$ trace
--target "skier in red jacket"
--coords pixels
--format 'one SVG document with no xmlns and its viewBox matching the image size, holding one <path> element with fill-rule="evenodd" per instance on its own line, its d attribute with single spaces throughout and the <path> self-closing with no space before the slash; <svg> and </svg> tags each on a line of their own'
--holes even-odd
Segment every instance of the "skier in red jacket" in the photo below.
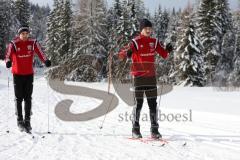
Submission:
<svg viewBox="0 0 240 160">
<path fill-rule="evenodd" d="M 140 31 L 141 31 L 140 35 L 136 37 L 129 43 L 127 47 L 120 51 L 119 55 L 120 59 L 127 58 L 132 61 L 131 72 L 134 79 L 135 93 L 136 105 L 133 110 L 133 122 L 132 134 L 133 138 L 142 138 L 139 121 L 144 98 L 144 93 L 145 93 L 150 111 L 151 131 L 151 138 L 157 139 L 162 137 L 158 130 L 159 126 L 157 120 L 158 122 L 157 111 L 157 86 L 155 70 L 155 58 L 156 52 L 165 59 L 169 56 L 168 55 L 173 49 L 172 44 L 168 43 L 165 49 L 157 39 L 150 37 L 152 33 L 152 24 L 149 20 L 143 19 L 140 23 Z"/>
<path fill-rule="evenodd" d="M 36 53 L 42 62 L 45 63 L 46 67 L 51 67 L 51 61 L 46 58 L 40 47 L 39 43 L 35 40 L 29 38 L 30 30 L 28 26 L 21 26 L 18 31 L 18 35 L 8 46 L 5 59 L 6 63 L 6 67 L 8 68 L 12 67 L 13 79 L 15 96 L 16 110 L 17 120 L 17 124 L 21 132 L 22 131 L 31 132 L 32 129 L 30 121 L 31 112 L 32 104 L 31 99 L 32 101 L 33 83 L 33 73 L 34 75 L 33 66 L 33 62 L 34 54 Z M 24 99 L 25 118 L 23 120 L 22 107 L 22 103 Z"/>
</svg>

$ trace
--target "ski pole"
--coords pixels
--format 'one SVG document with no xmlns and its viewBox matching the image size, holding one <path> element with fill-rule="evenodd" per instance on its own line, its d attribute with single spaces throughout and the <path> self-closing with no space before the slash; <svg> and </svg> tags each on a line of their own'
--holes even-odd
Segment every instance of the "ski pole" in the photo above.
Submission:
<svg viewBox="0 0 240 160">
<path fill-rule="evenodd" d="M 48 95 L 48 99 L 47 104 L 48 102 L 47 106 L 48 104 L 48 134 L 50 134 L 51 133 L 49 127 L 49 85 L 47 81 L 47 89 Z"/>
<path fill-rule="evenodd" d="M 108 95 L 110 92 L 110 88 L 112 76 L 112 52 L 110 52 L 109 63 L 109 69 L 108 82 Z"/>
<path fill-rule="evenodd" d="M 108 57 L 109 63 L 108 68 L 109 68 L 108 83 L 108 95 L 110 93 L 110 89 L 112 76 L 112 65 L 113 53 L 115 49 L 116 49 L 119 44 L 120 40 L 123 40 L 121 39 L 125 36 L 122 35 L 118 37 L 116 41 L 116 44 L 112 46 L 107 57 Z M 114 33 L 112 36 L 114 37 Z"/>
<path fill-rule="evenodd" d="M 10 89 L 9 82 L 10 81 L 9 74 L 9 69 L 7 69 L 8 75 L 8 79 L 7 77 L 8 81 L 7 79 L 8 83 L 8 86 L 7 84 L 8 88 L 8 99 L 7 108 L 8 106 L 7 111 L 7 118 L 9 115 L 9 87 Z M 7 131 L 5 132 L 9 133 L 10 132 L 8 126 L 9 128 L 8 123 L 8 118 L 7 121 Z"/>
<path fill-rule="evenodd" d="M 49 79 L 50 78 L 46 77 L 47 83 L 47 94 L 48 94 L 47 98 L 48 96 L 47 100 L 48 114 L 47 112 L 48 118 L 47 117 L 48 121 L 47 127 L 48 125 L 47 133 L 50 134 L 51 134 L 50 129 L 50 116 L 49 111 L 50 113 L 49 109 L 50 111 L 49 104 L 49 89 L 50 91 L 49 86 Z"/>
<path fill-rule="evenodd" d="M 161 87 L 160 94 L 159 101 L 157 109 L 157 113 L 158 117 L 159 117 L 158 113 L 159 115 L 159 110 L 162 97 L 163 88 L 163 84 L 162 82 Z"/>
<path fill-rule="evenodd" d="M 115 88 L 114 93 L 111 100 L 106 112 L 104 116 L 104 118 L 102 122 L 102 123 L 99 128 L 102 129 L 103 129 L 103 126 L 105 122 L 105 120 L 107 116 L 107 114 L 112 103 L 112 101 L 115 95 L 116 95 L 116 91 L 118 87 L 118 85 L 121 83 L 118 83 Z M 120 75 L 119 74 L 121 75 L 118 77 L 118 80 L 122 78 L 123 73 L 129 61 L 127 60 L 126 60 L 122 71 L 121 74 L 120 74 L 120 72 L 121 70 L 118 71 L 116 75 Z"/>
</svg>

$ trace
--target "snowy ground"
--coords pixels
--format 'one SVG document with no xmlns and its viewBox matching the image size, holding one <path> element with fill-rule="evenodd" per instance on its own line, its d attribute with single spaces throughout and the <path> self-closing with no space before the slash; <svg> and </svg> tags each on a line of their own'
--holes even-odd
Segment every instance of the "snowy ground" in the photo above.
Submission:
<svg viewBox="0 0 240 160">
<path fill-rule="evenodd" d="M 162 97 L 161 108 L 162 112 L 166 114 L 183 114 L 190 115 L 190 109 L 192 112 L 192 121 L 182 122 L 172 122 L 166 121 L 160 122 L 160 131 L 170 143 L 161 148 L 159 142 L 154 142 L 144 143 L 128 139 L 131 135 L 131 123 L 128 118 L 122 121 L 121 117 L 126 114 L 131 114 L 132 108 L 128 106 L 120 100 L 118 107 L 107 115 L 102 129 L 100 129 L 104 117 L 85 122 L 66 122 L 59 120 L 55 114 L 55 105 L 61 100 L 68 98 L 74 101 L 70 112 L 78 113 L 82 113 L 92 109 L 100 104 L 101 101 L 85 97 L 62 95 L 48 88 L 47 82 L 43 76 L 39 73 L 35 77 L 33 99 L 33 112 L 32 123 L 33 131 L 36 136 L 34 140 L 28 135 L 18 132 L 16 124 L 16 117 L 14 114 L 14 97 L 12 79 L 10 79 L 9 99 L 8 100 L 7 73 L 3 62 L 0 62 L 0 100 L 1 104 L 0 111 L 0 159 L 3 160 L 61 160 L 100 159 L 104 160 L 109 159 L 114 160 L 120 159 L 175 160 L 187 159 L 191 160 L 195 159 L 204 160 L 238 160 L 240 155 L 240 103 L 239 99 L 240 94 L 238 91 L 230 92 L 217 91 L 211 88 L 189 88 L 175 87 L 172 92 Z M 70 83 L 74 85 L 89 87 L 107 91 L 107 83 Z M 149 137 L 149 122 L 143 121 L 141 130 L 144 137 Z M 148 109 L 146 102 L 142 112 L 148 114 Z M 53 134 L 47 134 L 48 128 L 48 105 L 49 107 L 49 130 Z M 185 147 L 181 146 L 184 142 L 188 142 Z M 5 132 L 9 130 L 9 135 Z M 44 139 L 40 138 L 45 135 Z"/>
</svg>

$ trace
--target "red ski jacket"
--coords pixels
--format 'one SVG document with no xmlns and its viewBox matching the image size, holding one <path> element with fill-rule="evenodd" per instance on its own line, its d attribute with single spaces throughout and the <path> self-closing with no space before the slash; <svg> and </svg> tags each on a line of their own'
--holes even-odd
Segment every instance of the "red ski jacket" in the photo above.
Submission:
<svg viewBox="0 0 240 160">
<path fill-rule="evenodd" d="M 12 73 L 18 75 L 29 75 L 34 73 L 33 68 L 33 62 L 34 54 L 36 53 L 42 62 L 44 63 L 47 59 L 45 55 L 41 49 L 39 44 L 36 40 L 32 39 L 29 38 L 27 41 L 23 41 L 18 37 L 17 37 L 12 41 L 11 41 L 6 52 L 5 62 L 11 60 L 12 62 Z"/>
<path fill-rule="evenodd" d="M 168 53 L 162 46 L 158 40 L 154 38 L 148 37 L 141 35 L 140 35 L 135 38 L 125 47 L 119 52 L 119 58 L 122 59 L 126 58 L 128 49 L 131 49 L 133 53 L 132 54 L 132 59 L 131 74 L 135 77 L 141 76 L 146 77 L 151 77 L 155 76 L 155 56 L 157 52 L 161 57 L 165 59 L 168 57 Z"/>
</svg>

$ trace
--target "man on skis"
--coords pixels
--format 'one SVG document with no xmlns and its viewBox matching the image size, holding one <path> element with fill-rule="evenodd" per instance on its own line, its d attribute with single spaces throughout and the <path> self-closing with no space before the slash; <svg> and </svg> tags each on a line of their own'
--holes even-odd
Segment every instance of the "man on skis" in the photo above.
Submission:
<svg viewBox="0 0 240 160">
<path fill-rule="evenodd" d="M 7 69 L 12 67 L 13 80 L 15 96 L 15 100 L 17 120 L 17 124 L 21 132 L 25 130 L 25 131 L 30 133 L 32 129 L 30 121 L 31 112 L 32 104 L 33 80 L 34 79 L 33 74 L 34 74 L 33 67 L 33 62 L 34 54 L 36 53 L 42 62 L 45 63 L 46 67 L 51 67 L 51 61 L 47 59 L 45 55 L 41 49 L 39 44 L 36 40 L 29 38 L 30 30 L 28 26 L 24 25 L 18 29 L 18 36 L 11 41 L 8 46 L 5 59 Z M 24 106 L 25 116 L 23 119 L 22 107 L 22 103 L 24 100 Z"/>
<path fill-rule="evenodd" d="M 131 72 L 134 80 L 135 94 L 136 105 L 133 109 L 133 119 L 132 123 L 133 125 L 132 130 L 132 134 L 133 138 L 142 138 L 140 130 L 140 123 L 139 125 L 140 114 L 143 104 L 144 97 L 144 93 L 145 93 L 150 111 L 151 131 L 151 138 L 158 139 L 162 137 L 158 130 L 159 126 L 158 124 L 157 109 L 157 84 L 155 70 L 155 58 L 156 52 L 165 59 L 167 58 L 169 53 L 173 50 L 172 44 L 167 44 L 166 48 L 164 49 L 161 43 L 156 39 L 150 37 L 152 33 L 152 24 L 148 19 L 143 19 L 140 23 L 140 35 L 131 40 L 131 41 L 126 48 L 120 51 L 119 55 L 121 60 L 126 57 L 131 61 L 132 61 Z"/>
</svg>

